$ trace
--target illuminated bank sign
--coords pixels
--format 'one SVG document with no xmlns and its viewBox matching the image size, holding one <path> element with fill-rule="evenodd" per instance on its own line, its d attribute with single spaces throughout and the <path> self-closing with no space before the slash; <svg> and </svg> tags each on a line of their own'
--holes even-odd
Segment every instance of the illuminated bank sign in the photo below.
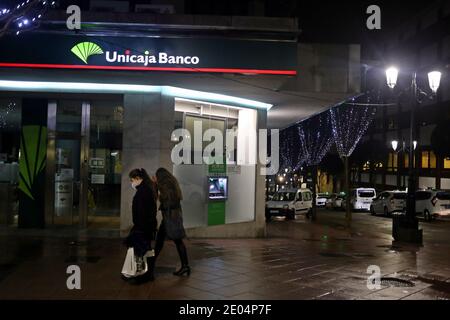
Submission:
<svg viewBox="0 0 450 320">
<path fill-rule="evenodd" d="M 243 40 L 216 38 L 165 38 L 88 36 L 82 35 L 36 34 L 32 32 L 13 37 L 5 36 L 0 39 L 0 67 L 19 68 L 114 70 L 141 71 L 229 73 L 282 75 L 296 75 L 297 61 L 297 43 L 284 41 Z"/>
<path fill-rule="evenodd" d="M 92 42 L 81 42 L 74 46 L 70 51 L 74 54 L 82 61 L 86 64 L 88 64 L 88 58 L 93 55 L 104 55 L 104 59 L 109 63 L 119 63 L 136 64 L 146 66 L 154 64 L 188 65 L 195 65 L 199 64 L 200 60 L 198 56 L 174 56 L 164 52 L 160 52 L 156 54 L 152 54 L 149 50 L 145 50 L 142 54 L 137 54 L 128 49 L 121 52 L 115 51 L 109 51 L 103 52 L 100 46 Z"/>
</svg>

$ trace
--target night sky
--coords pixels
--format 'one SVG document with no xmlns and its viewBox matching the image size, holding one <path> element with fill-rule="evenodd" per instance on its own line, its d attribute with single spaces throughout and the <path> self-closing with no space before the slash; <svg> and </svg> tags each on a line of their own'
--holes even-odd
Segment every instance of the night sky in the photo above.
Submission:
<svg viewBox="0 0 450 320">
<path fill-rule="evenodd" d="M 437 0 L 417 0 L 413 1 L 399 0 L 334 0 L 252 0 L 184 0 L 184 14 L 225 15 L 245 16 L 250 14 L 249 8 L 256 2 L 260 1 L 264 2 L 264 12 L 265 16 L 282 17 L 299 17 L 299 27 L 302 31 L 299 41 L 306 42 L 339 43 L 360 43 L 366 52 L 376 49 L 382 41 L 385 35 L 390 33 L 402 22 L 419 13 L 425 8 Z M 382 22 L 382 31 L 371 31 L 366 28 L 366 21 L 368 17 L 366 10 L 368 6 L 374 4 L 381 6 Z M 58 0 L 60 9 L 64 9 L 71 4 L 79 4 L 83 10 L 89 10 L 89 0 Z M 132 11 L 135 4 L 142 3 L 152 3 L 152 0 L 127 0 Z M 2 0 L 3 5 L 19 3 L 19 0 Z M 365 53 L 363 50 L 363 58 Z"/>
<path fill-rule="evenodd" d="M 346 43 L 360 43 L 362 46 L 362 59 L 369 59 L 379 58 L 375 52 L 382 52 L 383 40 L 402 23 L 408 20 L 408 18 L 415 16 L 428 7 L 434 1 L 413 1 L 393 0 L 389 1 L 385 0 L 379 1 L 331 1 L 298 1 L 297 14 L 302 32 L 300 39 L 301 42 Z M 369 16 L 366 12 L 367 7 L 372 4 L 380 6 L 381 10 L 382 30 L 368 30 L 366 27 L 366 21 Z"/>
</svg>

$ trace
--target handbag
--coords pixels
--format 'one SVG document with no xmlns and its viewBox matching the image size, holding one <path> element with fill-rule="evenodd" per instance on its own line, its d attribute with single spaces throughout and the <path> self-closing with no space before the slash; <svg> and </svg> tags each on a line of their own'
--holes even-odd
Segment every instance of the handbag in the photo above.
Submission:
<svg viewBox="0 0 450 320">
<path fill-rule="evenodd" d="M 174 240 L 182 239 L 186 237 L 185 230 L 183 224 L 183 219 L 181 213 L 181 209 L 174 209 L 168 208 L 164 214 L 164 218 L 163 220 L 166 234 L 169 239 Z"/>
<path fill-rule="evenodd" d="M 121 274 L 127 278 L 131 278 L 139 276 L 145 274 L 148 270 L 147 257 L 154 257 L 154 250 L 150 250 L 146 252 L 146 253 L 143 257 L 139 257 L 134 254 L 134 247 L 128 248 L 124 263 L 122 269 Z"/>
</svg>

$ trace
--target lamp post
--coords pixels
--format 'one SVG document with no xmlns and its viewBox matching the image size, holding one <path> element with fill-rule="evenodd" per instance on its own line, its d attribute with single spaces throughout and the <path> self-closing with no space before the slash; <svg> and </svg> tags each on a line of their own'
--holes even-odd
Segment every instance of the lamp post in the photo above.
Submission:
<svg viewBox="0 0 450 320">
<path fill-rule="evenodd" d="M 414 159 L 415 149 L 417 142 L 414 143 L 415 129 L 415 110 L 422 102 L 421 97 L 434 97 L 440 85 L 441 76 L 441 72 L 437 71 L 428 72 L 428 80 L 432 95 L 430 95 L 420 89 L 417 83 L 417 72 L 412 72 L 411 93 L 411 112 L 410 116 L 409 149 L 409 159 L 408 190 L 406 216 L 398 215 L 393 217 L 393 236 L 395 240 L 418 243 L 422 243 L 422 230 L 419 230 L 418 220 L 416 216 L 416 202 L 415 198 L 416 184 L 416 178 L 414 166 Z M 392 89 L 396 88 L 399 72 L 396 67 L 391 67 L 386 70 L 386 79 L 388 87 Z M 398 143 L 393 142 L 392 147 L 398 147 Z"/>
<path fill-rule="evenodd" d="M 398 154 L 401 152 L 405 153 L 408 152 L 409 148 L 406 147 L 406 144 L 405 139 L 402 138 L 402 143 L 400 147 L 399 146 L 399 141 L 397 140 L 392 140 L 391 142 L 391 146 L 394 152 L 395 152 Z M 405 176 L 402 172 L 402 187 L 406 187 L 405 178 Z M 415 139 L 413 142 L 413 149 L 416 150 L 417 148 L 417 142 Z"/>
</svg>

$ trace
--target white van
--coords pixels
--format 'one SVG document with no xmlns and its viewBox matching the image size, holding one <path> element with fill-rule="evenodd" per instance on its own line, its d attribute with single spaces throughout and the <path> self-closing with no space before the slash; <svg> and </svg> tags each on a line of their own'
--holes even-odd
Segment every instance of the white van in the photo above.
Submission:
<svg viewBox="0 0 450 320">
<path fill-rule="evenodd" d="M 450 217 L 450 192 L 437 190 L 420 190 L 416 192 L 416 211 L 418 215 L 422 215 L 428 221 L 430 221 L 434 218 L 441 218 Z"/>
<path fill-rule="evenodd" d="M 352 209 L 355 210 L 361 210 L 370 211 L 370 209 L 373 199 L 376 198 L 376 192 L 374 188 L 356 188 L 358 189 L 353 189 L 350 194 L 350 204 Z"/>
<path fill-rule="evenodd" d="M 281 190 L 274 194 L 272 199 L 266 202 L 265 212 L 266 216 L 266 221 L 270 221 L 273 216 L 283 216 L 289 219 L 295 219 L 295 216 L 303 213 L 307 213 L 312 207 L 312 190 L 304 188 L 306 189 L 289 189 Z"/>
</svg>

